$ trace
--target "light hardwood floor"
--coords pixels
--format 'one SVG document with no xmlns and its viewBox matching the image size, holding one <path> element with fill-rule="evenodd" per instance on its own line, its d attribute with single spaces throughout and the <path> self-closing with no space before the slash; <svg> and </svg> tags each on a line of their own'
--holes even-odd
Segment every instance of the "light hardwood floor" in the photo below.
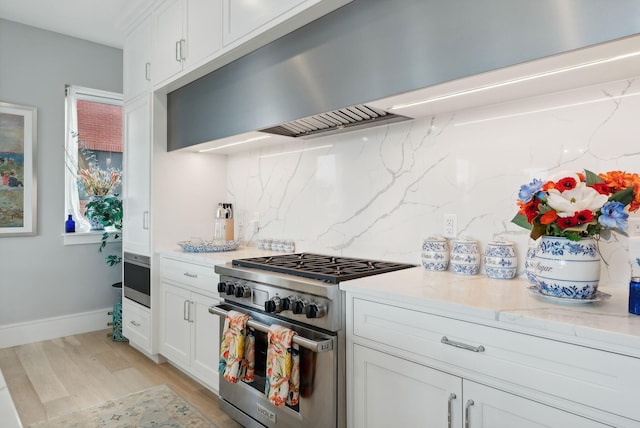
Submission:
<svg viewBox="0 0 640 428">
<path fill-rule="evenodd" d="M 168 363 L 156 364 L 126 343 L 114 342 L 106 335 L 108 331 L 104 330 L 8 348 L 0 349 L 0 367 L 24 427 L 32 423 L 94 406 L 108 400 L 114 399 L 158 385 L 167 384 L 221 428 L 237 428 L 241 427 L 219 409 L 217 396 Z"/>
</svg>

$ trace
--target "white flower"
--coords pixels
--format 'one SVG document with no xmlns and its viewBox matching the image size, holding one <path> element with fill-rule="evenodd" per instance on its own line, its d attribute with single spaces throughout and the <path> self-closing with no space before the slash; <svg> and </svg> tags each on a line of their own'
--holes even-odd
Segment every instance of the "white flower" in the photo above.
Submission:
<svg viewBox="0 0 640 428">
<path fill-rule="evenodd" d="M 576 212 L 587 210 L 594 212 L 600 209 L 608 200 L 608 196 L 599 193 L 591 187 L 587 187 L 585 183 L 579 181 L 576 188 L 562 192 L 556 189 L 549 189 L 547 203 L 552 208 L 557 211 L 560 217 L 567 217 L 572 216 Z"/>
</svg>

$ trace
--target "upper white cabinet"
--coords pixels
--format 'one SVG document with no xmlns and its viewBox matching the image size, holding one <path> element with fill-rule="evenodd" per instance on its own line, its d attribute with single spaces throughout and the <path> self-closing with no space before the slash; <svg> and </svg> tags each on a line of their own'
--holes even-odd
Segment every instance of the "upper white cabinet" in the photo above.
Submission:
<svg viewBox="0 0 640 428">
<path fill-rule="evenodd" d="M 152 34 L 151 16 L 148 16 L 128 35 L 125 41 L 123 60 L 124 74 L 124 96 L 125 100 L 129 100 L 151 89 L 151 56 Z"/>
<path fill-rule="evenodd" d="M 251 0 L 223 0 L 223 42 L 226 46 L 243 37 L 249 35 L 245 41 L 262 37 L 265 44 L 314 20 L 352 1 L 353 0 L 263 0 L 259 1 Z M 277 29 L 273 36 L 264 37 L 265 33 L 273 29 Z"/>
<path fill-rule="evenodd" d="M 154 66 L 153 79 L 154 84 L 159 84 L 186 69 L 195 67 L 222 47 L 222 9 L 221 0 L 170 0 L 160 5 L 153 13 L 153 62 Z"/>
<path fill-rule="evenodd" d="M 261 1 L 249 0 L 223 0 L 223 36 L 224 46 L 255 30 L 267 23 L 284 14 L 300 4 L 305 3 L 305 0 L 265 0 Z"/>
<path fill-rule="evenodd" d="M 124 138 L 125 142 L 124 161 L 123 204 L 124 211 L 123 220 L 123 251 L 150 256 L 151 252 L 150 235 L 150 190 L 151 168 L 151 95 L 148 94 L 124 105 Z"/>
</svg>

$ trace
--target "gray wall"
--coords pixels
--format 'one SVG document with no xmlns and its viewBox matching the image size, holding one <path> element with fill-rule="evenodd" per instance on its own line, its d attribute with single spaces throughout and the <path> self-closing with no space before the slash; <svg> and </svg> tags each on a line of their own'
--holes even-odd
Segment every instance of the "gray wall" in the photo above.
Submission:
<svg viewBox="0 0 640 428">
<path fill-rule="evenodd" d="M 97 253 L 97 245 L 63 245 L 64 219 L 64 85 L 71 84 L 122 93 L 122 50 L 112 48 L 0 19 L 0 101 L 38 107 L 37 175 L 38 181 L 37 237 L 0 237 L 0 326 L 26 321 L 91 311 L 112 306 L 117 296 L 110 285 L 121 279 L 120 267 L 110 267 L 105 264 L 103 255 Z"/>
</svg>

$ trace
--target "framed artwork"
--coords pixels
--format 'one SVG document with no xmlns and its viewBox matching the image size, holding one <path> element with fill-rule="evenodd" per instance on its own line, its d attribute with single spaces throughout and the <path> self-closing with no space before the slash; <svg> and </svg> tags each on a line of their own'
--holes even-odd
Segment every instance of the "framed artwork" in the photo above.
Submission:
<svg viewBox="0 0 640 428">
<path fill-rule="evenodd" d="M 36 170 L 37 121 L 37 109 L 33 107 L 0 102 L 0 237 L 35 235 L 37 223 Z"/>
</svg>

